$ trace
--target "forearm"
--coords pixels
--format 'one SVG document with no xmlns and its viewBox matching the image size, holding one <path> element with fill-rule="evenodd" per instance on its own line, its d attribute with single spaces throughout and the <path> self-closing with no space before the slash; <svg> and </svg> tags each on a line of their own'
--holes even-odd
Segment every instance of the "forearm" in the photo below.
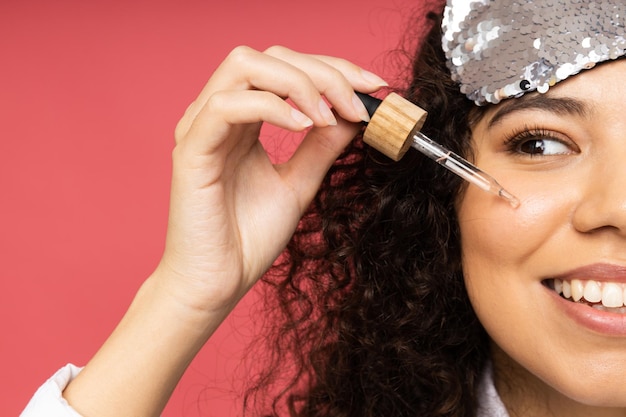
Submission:
<svg viewBox="0 0 626 417">
<path fill-rule="evenodd" d="M 158 416 L 167 402 L 174 388 L 192 359 L 228 313 L 194 311 L 179 303 L 163 288 L 154 276 L 144 283 L 123 319 L 107 341 L 79 375 L 64 391 L 64 396 L 75 409 L 86 417 L 102 417 L 127 415 L 138 416 Z"/>
</svg>

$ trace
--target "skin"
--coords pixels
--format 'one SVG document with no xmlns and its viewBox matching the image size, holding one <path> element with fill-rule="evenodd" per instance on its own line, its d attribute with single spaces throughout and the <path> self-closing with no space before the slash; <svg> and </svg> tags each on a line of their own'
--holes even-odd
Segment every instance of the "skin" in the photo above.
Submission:
<svg viewBox="0 0 626 417">
<path fill-rule="evenodd" d="M 573 77 L 553 87 L 538 102 L 536 93 L 491 107 L 473 129 L 473 145 L 476 163 L 521 200 L 520 208 L 514 209 L 501 199 L 489 197 L 474 186 L 469 186 L 459 205 L 458 210 L 462 240 L 464 274 L 471 302 L 492 340 L 496 387 L 512 416 L 626 416 L 626 386 L 621 382 L 626 374 L 626 335 L 602 331 L 583 325 L 565 312 L 563 306 L 570 302 L 561 299 L 541 281 L 577 268 L 600 263 L 620 267 L 626 266 L 626 121 L 626 62 L 621 60 L 602 65 Z M 530 155 L 527 151 L 536 139 L 528 138 L 525 145 L 508 150 L 505 142 L 512 132 L 541 129 L 539 139 L 550 133 L 545 155 Z M 623 274 L 611 280 L 625 283 Z M 576 100 L 577 108 L 562 105 Z M 624 322 L 621 315 L 616 321 Z"/>
</svg>

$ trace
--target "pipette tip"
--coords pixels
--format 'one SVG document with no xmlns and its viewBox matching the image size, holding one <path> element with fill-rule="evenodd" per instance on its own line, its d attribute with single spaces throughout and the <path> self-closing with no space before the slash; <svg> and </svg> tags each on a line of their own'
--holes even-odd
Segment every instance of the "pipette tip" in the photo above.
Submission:
<svg viewBox="0 0 626 417">
<path fill-rule="evenodd" d="M 507 201 L 514 208 L 518 208 L 520 204 L 520 202 L 518 198 L 517 198 L 513 195 L 503 188 L 502 188 L 498 191 L 498 195 Z"/>
</svg>

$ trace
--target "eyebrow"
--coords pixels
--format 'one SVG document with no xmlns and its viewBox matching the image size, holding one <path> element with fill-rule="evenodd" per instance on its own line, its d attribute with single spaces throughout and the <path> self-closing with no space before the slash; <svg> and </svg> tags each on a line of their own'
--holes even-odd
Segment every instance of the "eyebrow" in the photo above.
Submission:
<svg viewBox="0 0 626 417">
<path fill-rule="evenodd" d="M 494 115 L 490 120 L 487 128 L 491 128 L 512 113 L 524 110 L 544 110 L 559 115 L 575 115 L 585 117 L 589 115 L 590 109 L 587 104 L 577 99 L 569 97 L 551 97 L 544 94 L 535 94 L 505 101 L 500 106 Z"/>
</svg>

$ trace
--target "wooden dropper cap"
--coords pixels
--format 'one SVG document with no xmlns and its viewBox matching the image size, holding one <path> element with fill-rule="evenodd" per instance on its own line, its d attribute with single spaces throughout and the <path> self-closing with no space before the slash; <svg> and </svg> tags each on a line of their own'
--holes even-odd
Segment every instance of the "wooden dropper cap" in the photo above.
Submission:
<svg viewBox="0 0 626 417">
<path fill-rule="evenodd" d="M 399 95 L 395 93 L 391 93 L 383 100 L 361 93 L 357 94 L 367 109 L 371 119 L 366 128 L 363 135 L 364 142 L 373 147 L 395 161 L 400 160 L 411 146 L 413 134 L 420 130 L 426 120 L 427 112 Z"/>
</svg>

